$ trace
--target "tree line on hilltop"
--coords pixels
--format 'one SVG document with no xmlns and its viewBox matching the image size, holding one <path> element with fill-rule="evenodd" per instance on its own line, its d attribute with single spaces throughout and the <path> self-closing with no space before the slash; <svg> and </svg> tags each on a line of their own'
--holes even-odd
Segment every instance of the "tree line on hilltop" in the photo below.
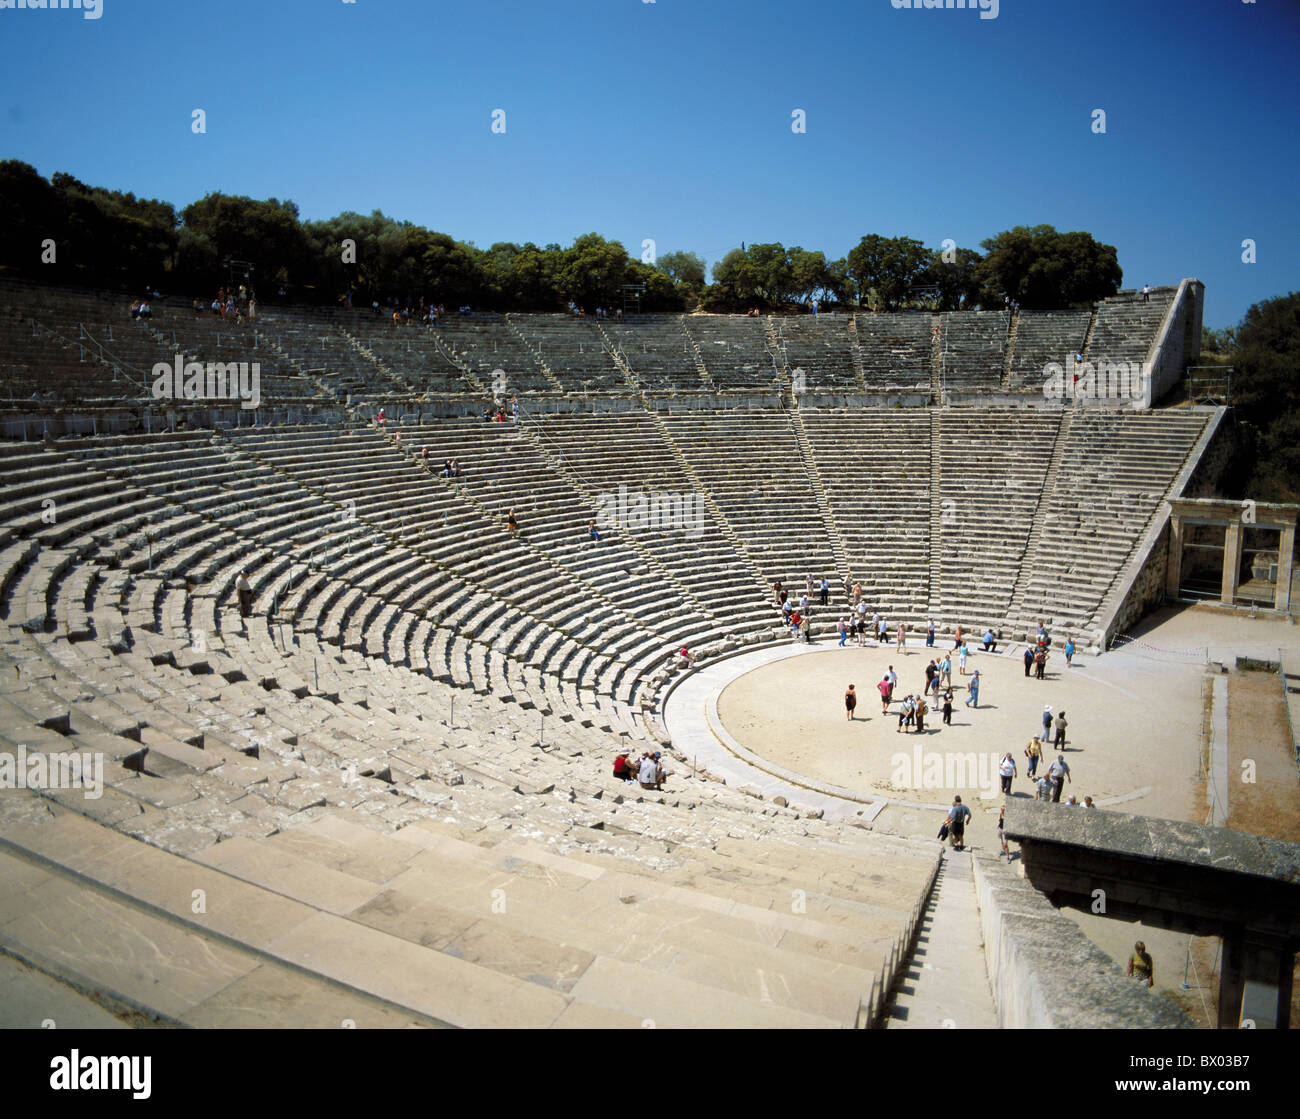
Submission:
<svg viewBox="0 0 1300 1119">
<path fill-rule="evenodd" d="M 486 249 L 381 213 L 343 213 L 322 221 L 303 221 L 294 202 L 211 193 L 178 211 L 169 203 L 87 185 L 60 171 L 47 180 L 27 163 L 0 161 L 0 214 L 10 233 L 0 245 L 0 269 L 35 278 L 129 291 L 153 288 L 170 293 L 208 296 L 220 284 L 247 276 L 262 298 L 330 304 L 349 291 L 355 304 L 428 301 L 505 310 L 552 311 L 574 303 L 590 310 L 623 306 L 626 285 L 637 287 L 642 310 L 799 311 L 816 301 L 824 308 L 887 310 L 1003 308 L 1009 300 L 1026 309 L 1086 306 L 1117 291 L 1122 276 L 1115 249 L 1082 232 L 1060 233 L 1051 226 L 1017 227 L 983 241 L 983 253 L 947 242 L 933 250 L 913 238 L 866 235 L 842 258 L 830 261 L 822 251 L 762 242 L 735 249 L 714 264 L 710 284 L 704 259 L 686 250 L 643 259 L 594 232 L 577 237 L 570 246 L 497 243 Z"/>
</svg>

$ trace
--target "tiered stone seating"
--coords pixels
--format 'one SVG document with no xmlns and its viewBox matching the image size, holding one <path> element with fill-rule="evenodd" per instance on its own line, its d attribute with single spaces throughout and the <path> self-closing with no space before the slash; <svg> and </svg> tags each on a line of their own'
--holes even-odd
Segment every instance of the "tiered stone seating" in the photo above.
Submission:
<svg viewBox="0 0 1300 1119">
<path fill-rule="evenodd" d="M 849 331 L 851 319 L 836 314 L 795 318 L 785 317 L 773 320 L 781 340 L 784 359 L 788 371 L 803 369 L 805 387 L 808 392 L 857 390 L 858 386 L 853 351 L 853 341 Z"/>
<path fill-rule="evenodd" d="M 705 390 L 707 386 L 701 381 L 696 354 L 684 328 L 682 316 L 643 316 L 623 321 L 608 321 L 601 325 L 614 343 L 623 361 L 632 371 L 638 383 L 652 392 L 673 393 Z"/>
<path fill-rule="evenodd" d="M 319 327 L 270 313 L 251 323 L 222 319 L 209 313 L 172 311 L 152 322 L 166 347 L 163 360 L 171 361 L 179 351 L 190 359 L 208 362 L 258 362 L 260 398 L 267 401 L 302 400 L 320 396 L 319 386 L 301 375 L 289 362 L 296 361 L 301 368 L 319 371 L 321 382 L 343 386 L 365 383 L 365 376 L 356 370 L 359 364 L 347 343 L 322 331 Z"/>
<path fill-rule="evenodd" d="M 63 402 L 117 400 L 141 395 L 145 384 L 143 378 L 130 370 L 114 368 L 98 359 L 98 346 L 77 343 L 78 333 L 74 330 L 71 340 L 60 340 L 51 329 L 32 317 L 32 309 L 10 304 L 0 316 L 0 397 L 13 402 L 40 400 Z"/>
<path fill-rule="evenodd" d="M 868 390 L 877 393 L 921 393 L 929 396 L 931 385 L 933 316 L 926 314 L 860 314 L 855 316 L 858 349 Z"/>
<path fill-rule="evenodd" d="M 534 314 L 516 317 L 512 320 L 532 351 L 568 393 L 626 395 L 630 390 L 625 378 L 610 354 L 608 346 L 592 321 L 565 314 L 547 315 Z"/>
<path fill-rule="evenodd" d="M 1044 368 L 1050 363 L 1059 363 L 1066 372 L 1071 371 L 1074 355 L 1082 351 L 1091 317 L 1089 311 L 1018 311 L 1010 384 L 1012 390 L 1041 394 L 1047 375 Z"/>
<path fill-rule="evenodd" d="M 1022 620 L 1044 619 L 1064 632 L 1092 633 L 1099 608 L 1143 536 L 1205 427 L 1206 415 L 1200 412 L 1140 412 L 1075 410 L 1055 488 L 1048 498 L 1038 553 L 1024 558 L 1029 573 Z"/>
<path fill-rule="evenodd" d="M 1010 324 L 1010 312 L 957 311 L 940 314 L 940 333 L 943 380 L 948 391 L 971 392 L 995 392 L 1000 390 Z"/>
<path fill-rule="evenodd" d="M 436 340 L 454 356 L 455 360 L 474 370 L 479 380 L 491 390 L 506 396 L 516 393 L 531 395 L 556 392 L 555 386 L 545 377 L 533 352 L 510 326 L 505 316 L 484 312 L 477 312 L 469 316 L 451 315 L 440 321 L 434 333 Z M 418 354 L 427 349 L 429 379 L 432 388 L 442 390 L 446 378 L 451 375 L 448 361 L 432 337 L 424 348 L 418 338 L 414 340 L 399 333 L 388 346 L 388 353 L 401 343 Z M 499 368 L 504 374 L 504 384 L 494 374 Z M 393 360 L 401 362 L 401 353 L 393 355 Z M 412 379 L 421 384 L 420 375 L 412 375 Z"/>
<path fill-rule="evenodd" d="M 936 543 L 941 566 L 938 612 L 945 622 L 961 623 L 968 632 L 982 632 L 987 625 L 996 628 L 1004 620 L 1023 557 L 1061 420 L 1060 413 L 1002 409 L 948 410 L 939 414 L 940 485 L 940 538 Z"/>
<path fill-rule="evenodd" d="M 1144 302 L 1137 291 L 1125 291 L 1104 300 L 1097 306 L 1096 322 L 1085 358 L 1096 365 L 1102 362 L 1145 362 L 1161 323 L 1177 291 L 1175 287 L 1152 288 L 1149 301 Z"/>
<path fill-rule="evenodd" d="M 928 416 L 920 410 L 866 409 L 845 414 L 809 411 L 803 418 L 830 506 L 846 549 L 852 576 L 861 583 L 872 611 L 880 610 L 891 622 L 924 620 L 928 599 L 930 506 L 930 433 Z"/>
<path fill-rule="evenodd" d="M 693 339 L 714 385 L 722 392 L 774 392 L 777 388 L 775 362 L 769 349 L 763 320 L 735 316 L 694 314 L 684 319 L 687 332 Z"/>
<path fill-rule="evenodd" d="M 783 412 L 670 415 L 665 421 L 668 431 L 720 509 L 767 584 L 778 578 L 793 592 L 802 587 L 808 574 L 818 583 L 824 573 L 834 584 L 838 575 L 826 527 L 802 461 L 790 419 Z M 834 618 L 829 613 L 817 619 L 819 629 L 834 628 Z"/>
</svg>

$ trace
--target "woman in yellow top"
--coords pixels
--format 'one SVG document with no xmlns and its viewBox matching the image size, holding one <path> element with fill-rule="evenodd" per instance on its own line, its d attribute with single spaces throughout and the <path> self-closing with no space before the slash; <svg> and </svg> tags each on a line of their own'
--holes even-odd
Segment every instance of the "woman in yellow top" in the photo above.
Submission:
<svg viewBox="0 0 1300 1119">
<path fill-rule="evenodd" d="M 1137 941 L 1134 947 L 1134 951 L 1128 962 L 1126 974 L 1131 978 L 1144 984 L 1148 988 L 1153 987 L 1154 975 L 1153 961 L 1143 941 Z"/>
</svg>

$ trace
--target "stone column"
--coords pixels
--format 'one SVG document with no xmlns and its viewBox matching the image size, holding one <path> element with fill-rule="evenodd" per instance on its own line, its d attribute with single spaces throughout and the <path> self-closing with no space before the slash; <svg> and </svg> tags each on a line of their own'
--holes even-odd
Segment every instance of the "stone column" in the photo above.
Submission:
<svg viewBox="0 0 1300 1119">
<path fill-rule="evenodd" d="M 1221 602 L 1229 605 L 1233 603 L 1237 587 L 1241 558 L 1242 528 L 1240 521 L 1233 520 L 1226 525 L 1221 590 Z"/>
<path fill-rule="evenodd" d="M 1275 598 L 1275 609 L 1285 612 L 1290 608 L 1290 591 L 1291 587 L 1296 528 L 1294 523 L 1281 527 L 1279 543 L 1279 557 Z"/>
<path fill-rule="evenodd" d="M 1173 512 L 1170 517 L 1168 555 L 1165 586 L 1166 598 L 1170 600 L 1177 598 L 1181 579 L 1181 565 L 1183 545 L 1183 524 L 1178 512 Z"/>
</svg>

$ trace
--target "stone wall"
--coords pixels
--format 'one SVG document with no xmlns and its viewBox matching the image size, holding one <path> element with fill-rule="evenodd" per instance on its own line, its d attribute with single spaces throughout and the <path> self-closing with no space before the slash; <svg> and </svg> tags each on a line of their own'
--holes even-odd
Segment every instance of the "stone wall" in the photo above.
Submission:
<svg viewBox="0 0 1300 1119">
<path fill-rule="evenodd" d="M 1152 371 L 1152 402 L 1157 402 L 1181 381 L 1187 366 L 1197 361 L 1200 351 L 1204 290 L 1204 284 L 1195 279 L 1183 279 L 1148 356 Z"/>
<path fill-rule="evenodd" d="M 1045 896 L 993 855 L 973 853 L 972 860 L 986 961 L 1001 1028 L 1036 1029 L 1194 1028 L 1192 1021 L 1168 996 L 1154 994 L 1122 974 L 1118 965 L 1088 939 L 1078 925 L 1055 909 Z"/>
<path fill-rule="evenodd" d="M 1164 600 L 1168 561 L 1168 550 L 1171 531 L 1167 516 L 1158 536 L 1137 576 L 1118 610 L 1109 624 L 1104 636 L 1103 647 L 1108 647 L 1114 637 L 1127 631 L 1134 623 Z"/>
</svg>

